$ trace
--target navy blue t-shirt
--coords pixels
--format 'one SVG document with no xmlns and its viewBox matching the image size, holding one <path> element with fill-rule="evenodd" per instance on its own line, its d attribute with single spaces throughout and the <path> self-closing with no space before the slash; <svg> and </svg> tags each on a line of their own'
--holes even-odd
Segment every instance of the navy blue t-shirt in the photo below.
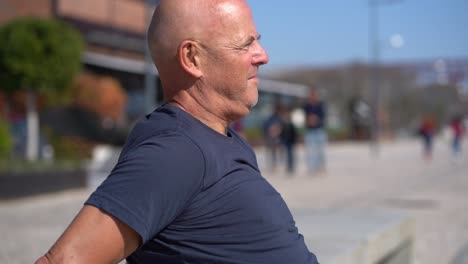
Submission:
<svg viewBox="0 0 468 264">
<path fill-rule="evenodd" d="M 221 135 L 179 108 L 169 105 L 164 105 L 136 124 L 129 136 L 115 167 L 108 177 L 89 198 L 86 203 L 106 211 L 128 225 L 140 235 L 143 242 L 142 246 L 127 258 L 128 263 L 277 263 L 285 264 L 304 263 L 317 263 L 316 256 L 309 251 L 304 242 L 303 236 L 299 234 L 289 209 L 280 195 L 261 175 L 257 165 L 255 154 L 248 144 L 230 128 L 227 136 Z"/>
</svg>

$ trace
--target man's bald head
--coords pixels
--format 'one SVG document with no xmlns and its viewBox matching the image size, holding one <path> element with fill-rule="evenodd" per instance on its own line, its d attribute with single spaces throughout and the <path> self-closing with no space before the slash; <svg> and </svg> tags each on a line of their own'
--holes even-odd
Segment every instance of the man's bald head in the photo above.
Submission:
<svg viewBox="0 0 468 264">
<path fill-rule="evenodd" d="M 219 19 L 230 15 L 239 4 L 246 6 L 245 0 L 161 0 L 154 13 L 148 31 L 148 45 L 151 51 L 153 59 L 157 67 L 176 58 L 179 44 L 184 40 L 191 40 L 198 41 L 209 40 L 211 36 L 209 34 L 219 28 L 219 24 L 224 19 Z"/>
</svg>

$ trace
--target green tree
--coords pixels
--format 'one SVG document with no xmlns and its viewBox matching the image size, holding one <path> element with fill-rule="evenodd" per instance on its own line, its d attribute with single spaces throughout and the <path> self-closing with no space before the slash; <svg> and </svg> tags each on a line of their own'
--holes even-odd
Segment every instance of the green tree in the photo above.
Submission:
<svg viewBox="0 0 468 264">
<path fill-rule="evenodd" d="M 80 69 L 81 65 L 80 59 L 83 46 L 82 38 L 74 29 L 60 21 L 49 19 L 27 18 L 20 18 L 6 24 L 0 28 L 0 79 L 1 89 L 7 94 L 17 90 L 24 90 L 28 92 L 27 109 L 27 123 L 28 127 L 27 150 L 27 159 L 32 160 L 37 159 L 38 149 L 38 117 L 35 102 L 37 93 L 47 94 L 60 92 L 67 88 Z"/>
<path fill-rule="evenodd" d="M 9 127 L 7 122 L 0 118 L 0 158 L 1 160 L 5 160 L 10 156 L 13 145 L 13 142 L 12 137 L 10 133 Z"/>
</svg>

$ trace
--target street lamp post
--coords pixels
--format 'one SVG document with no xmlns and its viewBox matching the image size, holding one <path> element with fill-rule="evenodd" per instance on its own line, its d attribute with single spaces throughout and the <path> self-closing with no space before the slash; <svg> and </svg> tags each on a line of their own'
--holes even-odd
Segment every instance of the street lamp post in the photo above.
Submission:
<svg viewBox="0 0 468 264">
<path fill-rule="evenodd" d="M 379 19 L 379 11 L 378 9 L 380 5 L 398 3 L 404 0 L 368 0 L 369 14 L 369 48 L 371 61 L 370 64 L 371 68 L 370 73 L 371 97 L 370 95 L 372 113 L 371 118 L 371 150 L 372 154 L 377 155 L 379 152 L 379 146 L 380 126 L 379 122 L 380 104 L 380 56 Z"/>
<path fill-rule="evenodd" d="M 379 111 L 379 96 L 380 92 L 379 79 L 379 62 L 380 58 L 379 45 L 379 22 L 378 5 L 379 1 L 375 0 L 369 0 L 369 41 L 371 64 L 370 74 L 371 96 L 370 98 L 371 102 L 371 135 L 371 150 L 373 154 L 377 154 L 379 149 L 379 123 L 378 119 Z"/>
<path fill-rule="evenodd" d="M 153 70 L 153 64 L 150 51 L 146 40 L 145 42 L 145 87 L 144 91 L 145 97 L 145 113 L 149 113 L 155 109 L 157 105 L 157 88 L 155 84 L 156 78 L 155 74 Z M 146 15 L 145 13 L 147 29 L 149 25 L 152 17 L 153 7 L 159 4 L 159 0 L 146 0 Z"/>
</svg>

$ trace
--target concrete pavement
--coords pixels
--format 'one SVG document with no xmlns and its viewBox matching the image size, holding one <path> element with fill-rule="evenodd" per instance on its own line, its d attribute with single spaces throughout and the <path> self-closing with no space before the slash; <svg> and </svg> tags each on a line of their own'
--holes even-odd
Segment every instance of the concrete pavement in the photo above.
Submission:
<svg viewBox="0 0 468 264">
<path fill-rule="evenodd" d="M 354 221 L 364 223 L 366 214 L 371 216 L 366 219 L 377 219 L 381 212 L 397 215 L 409 215 L 414 221 L 413 264 L 445 263 L 450 264 L 468 263 L 466 252 L 468 248 L 468 173 L 468 159 L 467 154 L 455 161 L 451 159 L 447 142 L 441 141 L 436 142 L 433 162 L 425 162 L 421 157 L 419 142 L 413 141 L 399 141 L 395 143 L 384 143 L 378 157 L 370 153 L 368 145 L 352 143 L 335 144 L 328 147 L 328 169 L 326 175 L 312 176 L 307 174 L 303 160 L 303 149 L 299 148 L 299 166 L 297 172 L 292 176 L 283 173 L 284 169 L 279 165 L 274 171 L 266 166 L 264 149 L 257 149 L 259 163 L 264 175 L 282 195 L 295 215 L 300 231 L 312 232 L 321 220 L 302 222 L 303 217 L 315 212 L 325 212 L 338 216 L 340 227 L 345 231 L 356 227 L 347 223 Z M 0 233 L 2 237 L 0 244 L 0 263 L 30 263 L 39 255 L 50 247 L 78 211 L 84 201 L 89 194 L 90 190 L 76 190 L 4 202 L 0 202 Z M 358 214 L 348 221 L 351 214 Z M 465 141 L 465 152 L 468 148 Z M 363 228 L 372 226 L 365 224 Z"/>
<path fill-rule="evenodd" d="M 335 211 L 352 210 L 407 213 L 414 221 L 413 264 L 444 263 L 451 264 L 468 263 L 467 253 L 468 245 L 468 167 L 467 143 L 465 139 L 465 154 L 454 161 L 451 156 L 447 141 L 440 140 L 435 143 L 434 157 L 430 162 L 422 159 L 420 141 L 402 141 L 382 144 L 379 156 L 371 152 L 368 145 L 352 143 L 331 145 L 328 150 L 328 169 L 326 175 L 312 176 L 307 174 L 303 157 L 303 149 L 299 149 L 298 171 L 293 175 L 286 175 L 281 168 L 268 172 L 268 168 L 264 166 L 264 174 L 282 195 L 294 213 L 310 209 L 316 210 Z M 260 150 L 259 155 L 259 164 L 265 164 L 264 155 Z"/>
</svg>

